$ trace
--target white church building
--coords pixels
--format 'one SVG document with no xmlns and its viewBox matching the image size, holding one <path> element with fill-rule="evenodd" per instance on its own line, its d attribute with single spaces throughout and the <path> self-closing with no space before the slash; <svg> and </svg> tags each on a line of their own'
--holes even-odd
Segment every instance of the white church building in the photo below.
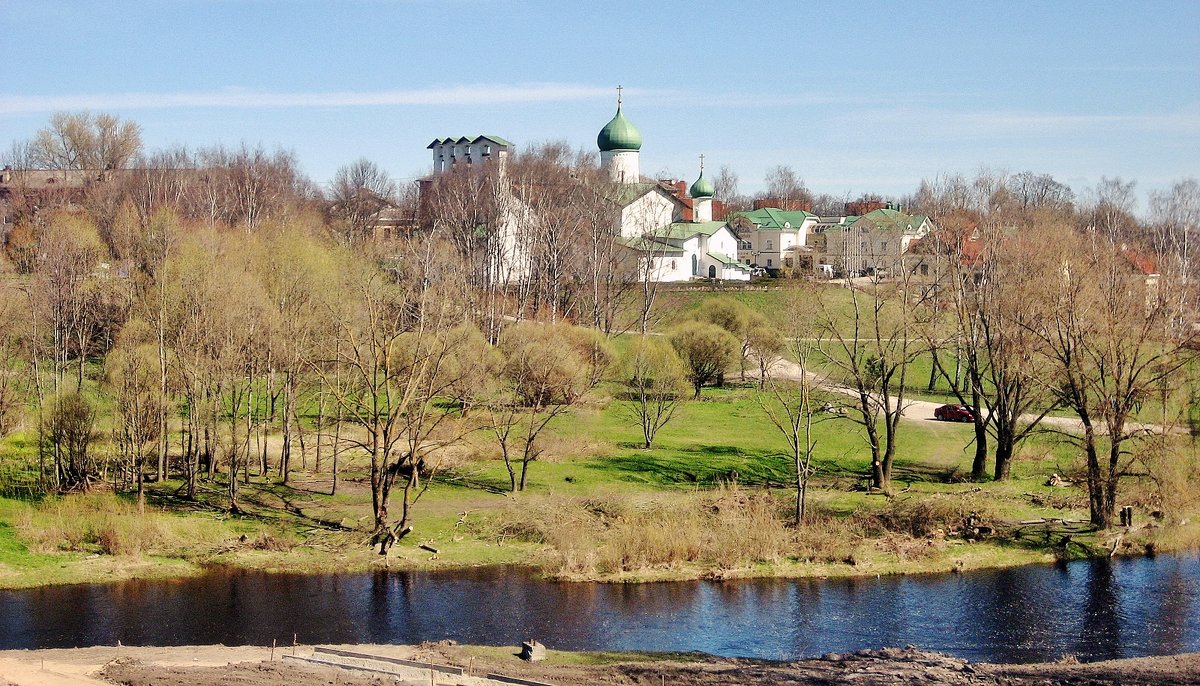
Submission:
<svg viewBox="0 0 1200 686">
<path fill-rule="evenodd" d="M 727 224 L 712 219 L 713 184 L 704 176 L 702 157 L 700 175 L 683 198 L 675 187 L 659 182 L 643 182 L 640 173 L 641 133 L 624 115 L 620 96 L 618 95 L 617 112 L 596 136 L 602 167 L 612 182 L 618 186 L 620 211 L 616 230 L 627 249 L 639 252 L 640 259 L 649 260 L 651 272 L 659 282 L 678 282 L 696 279 L 750 280 L 751 268 L 738 261 L 738 239 Z"/>
<path fill-rule="evenodd" d="M 640 272 L 659 282 L 684 282 L 696 279 L 750 280 L 751 266 L 738 261 L 738 238 L 724 221 L 712 221 L 714 186 L 704 175 L 702 157 L 699 177 L 684 194 L 683 185 L 643 179 L 640 173 L 641 134 L 623 114 L 619 89 L 616 115 L 601 130 L 597 138 L 602 170 L 612 183 L 613 200 L 619 208 L 614 228 L 621 245 L 639 260 Z M 517 283 L 529 278 L 534 251 L 521 227 L 530 224 L 529 207 L 504 184 L 499 184 L 497 240 L 488 268 L 497 282 Z M 426 147 L 432 152 L 434 176 L 446 173 L 460 165 L 477 166 L 494 162 L 501 175 L 514 145 L 497 135 L 437 138 Z"/>
</svg>

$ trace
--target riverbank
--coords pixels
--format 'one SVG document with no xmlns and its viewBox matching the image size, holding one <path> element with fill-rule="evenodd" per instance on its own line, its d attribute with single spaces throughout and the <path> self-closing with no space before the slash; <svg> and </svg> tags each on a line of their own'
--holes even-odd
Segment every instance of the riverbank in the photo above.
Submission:
<svg viewBox="0 0 1200 686">
<path fill-rule="evenodd" d="M 745 501 L 765 497 L 760 493 L 726 489 L 718 493 L 665 493 L 583 498 L 530 496 L 474 505 L 454 496 L 432 501 L 417 533 L 393 547 L 386 559 L 365 543 L 365 532 L 303 526 L 299 518 L 231 517 L 219 512 L 150 509 L 142 516 L 123 511 L 130 506 L 111 493 L 64 499 L 60 505 L 38 505 L 0 499 L 0 589 L 198 576 L 214 566 L 277 573 L 325 574 L 359 572 L 445 570 L 514 565 L 533 568 L 544 577 L 565 581 L 627 583 L 705 579 L 789 578 L 847 578 L 971 571 L 1112 555 L 1139 555 L 1194 549 L 1200 537 L 1200 522 L 1169 526 L 1147 521 L 1131 528 L 1098 534 L 1076 520 L 1026 520 L 1027 524 L 976 518 L 973 530 L 964 530 L 963 521 L 981 511 L 996 496 L 971 485 L 915 484 L 909 495 L 913 508 L 858 496 L 867 512 L 847 521 L 830 515 L 803 530 L 745 518 Z M 813 502 L 832 508 L 846 494 L 816 495 Z M 929 510 L 930 503 L 946 505 L 940 510 Z"/>
<path fill-rule="evenodd" d="M 1188 478 L 1163 483 L 1130 477 L 1123 486 L 1122 502 L 1135 506 L 1137 527 L 1101 532 L 1089 530 L 1086 492 L 1079 474 L 1070 471 L 1077 454 L 1052 436 L 1035 435 L 1024 444 L 1009 481 L 969 483 L 972 432 L 968 426 L 907 416 L 899 439 L 892 498 L 863 487 L 868 467 L 855 423 L 833 414 L 819 422 L 821 453 L 808 489 L 808 517 L 803 527 L 792 526 L 792 466 L 752 384 L 705 390 L 702 401 L 691 403 L 645 450 L 628 419 L 628 403 L 615 397 L 579 408 L 550 428 L 539 459 L 531 464 L 527 491 L 508 493 L 508 476 L 493 440 L 478 431 L 438 455 L 437 469 L 414 507 L 413 530 L 383 558 L 369 545 L 373 516 L 368 464 L 363 456 L 349 451 L 339 464 L 336 488 L 329 471 L 301 463 L 282 484 L 274 472 L 247 476 L 239 489 L 238 514 L 231 514 L 224 473 L 199 480 L 195 499 L 182 498 L 179 479 L 148 484 L 146 513 L 138 512 L 132 494 L 102 491 L 64 496 L 29 494 L 0 497 L 0 589 L 194 576 L 215 565 L 272 572 L 317 573 L 446 569 L 509 565 L 533 566 L 550 579 L 625 583 L 694 579 L 848 577 L 964 571 L 1104 556 L 1200 549 L 1200 517 Z M 0 441 L 0 455 L 36 464 L 29 441 L 13 435 Z M 1175 507 L 1163 506 L 1166 491 L 1178 495 Z"/>
<path fill-rule="evenodd" d="M 946 655 L 911 649 L 883 649 L 790 662 L 718 658 L 694 654 L 549 652 L 545 662 L 527 663 L 516 657 L 517 647 L 466 646 L 444 642 L 417 646 L 366 645 L 338 647 L 380 656 L 459 666 L 475 675 L 496 673 L 563 686 L 647 684 L 803 684 L 875 686 L 939 683 L 953 686 L 1073 684 L 1167 686 L 1200 683 L 1200 654 L 1137 658 L 1081 664 L 1069 659 L 1053 663 L 1017 665 L 973 663 Z M 373 686 L 391 679 L 375 675 L 283 661 L 283 655 L 312 656 L 312 648 L 193 646 L 185 647 L 100 647 L 52 650 L 0 651 L 0 684 L 15 686 L 94 686 L 116 684 L 132 686 L 172 683 L 212 686 L 235 683 L 247 686 Z"/>
</svg>

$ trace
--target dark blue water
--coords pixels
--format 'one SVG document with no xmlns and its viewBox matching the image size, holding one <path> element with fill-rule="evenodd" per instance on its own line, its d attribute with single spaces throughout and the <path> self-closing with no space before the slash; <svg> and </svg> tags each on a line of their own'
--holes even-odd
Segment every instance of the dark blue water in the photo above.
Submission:
<svg viewBox="0 0 1200 686">
<path fill-rule="evenodd" d="M 0 592 L 0 649 L 108 645 L 251 644 L 290 643 L 295 633 L 303 643 L 409 643 L 450 638 L 464 643 L 511 645 L 533 637 L 557 649 L 699 651 L 718 655 L 788 659 L 876 647 L 914 645 L 975 660 L 1006 662 L 1044 661 L 1070 654 L 1089 660 L 1200 651 L 1200 557 L 1184 555 L 1076 562 L 1063 566 L 1035 566 L 964 574 L 839 580 L 761 580 L 618 585 L 540 582 L 522 570 L 498 568 L 438 573 L 380 573 L 308 576 L 218 570 L 199 578 L 174 581 L 143 581 Z"/>
</svg>

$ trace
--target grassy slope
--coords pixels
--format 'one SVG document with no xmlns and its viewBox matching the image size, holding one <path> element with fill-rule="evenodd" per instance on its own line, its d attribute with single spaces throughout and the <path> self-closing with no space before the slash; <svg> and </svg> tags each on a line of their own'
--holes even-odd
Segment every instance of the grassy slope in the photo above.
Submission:
<svg viewBox="0 0 1200 686">
<path fill-rule="evenodd" d="M 732 480 L 751 487 L 770 486 L 785 502 L 792 473 L 784 439 L 766 419 L 749 386 L 706 390 L 702 401 L 687 404 L 647 451 L 640 448 L 640 431 L 629 421 L 627 404 L 617 400 L 579 409 L 554 424 L 544 458 L 531 466 L 529 491 L 515 496 L 506 493 L 507 475 L 483 433 L 470 438 L 474 458 L 459 462 L 430 487 L 417 504 L 417 531 L 394 549 L 393 560 L 410 567 L 537 562 L 542 546 L 510 538 L 485 536 L 476 524 L 510 508 L 556 496 L 631 496 L 667 499 Z M 92 510 L 77 520 L 91 532 L 73 538 L 55 530 L 63 516 L 53 504 L 0 498 L 0 587 L 192 573 L 203 563 L 227 563 L 272 570 L 334 571 L 368 568 L 381 562 L 364 544 L 371 500 L 365 485 L 365 465 L 361 458 L 345 464 L 342 491 L 330 498 L 328 474 L 297 473 L 288 486 L 258 480 L 242 490 L 248 515 L 232 519 L 223 513 L 224 489 L 219 483 L 206 485 L 198 503 L 182 503 L 173 497 L 178 481 L 150 486 L 153 526 L 113 531 L 113 512 L 129 519 L 127 496 L 93 495 Z M 1043 485 L 1047 473 L 1072 473 L 1076 459 L 1070 448 L 1052 439 L 1036 437 L 1026 444 L 1011 482 L 978 486 L 959 482 L 969 470 L 971 432 L 968 426 L 905 420 L 900 438 L 895 476 L 901 502 L 934 496 L 969 500 L 1012 521 L 1046 516 L 1080 518 L 1086 514 L 1086 502 L 1075 489 L 1056 489 Z M 883 506 L 884 499 L 855 489 L 869 464 L 859 427 L 847 418 L 828 416 L 817 424 L 817 474 L 811 500 L 826 511 L 843 515 Z M 1034 546 L 959 544 L 917 560 L 881 553 L 859 565 L 785 563 L 768 568 L 738 570 L 734 574 L 826 575 L 906 572 L 1006 564 L 1046 559 L 1046 551 Z M 6 484 L 17 482 L 21 467 L 34 461 L 33 443 L 18 434 L 0 441 L 0 479 Z M 676 291 L 659 294 L 664 326 L 690 315 L 711 292 Z M 740 291 L 731 295 L 764 312 L 779 312 L 792 294 L 778 291 Z M 685 567 L 645 572 L 633 578 L 665 578 L 704 574 L 712 571 Z M 922 387 L 928 375 L 928 360 L 911 374 Z M 436 556 L 415 546 L 425 542 L 440 550 Z M 341 524 L 346 530 L 330 530 L 330 522 Z"/>
</svg>

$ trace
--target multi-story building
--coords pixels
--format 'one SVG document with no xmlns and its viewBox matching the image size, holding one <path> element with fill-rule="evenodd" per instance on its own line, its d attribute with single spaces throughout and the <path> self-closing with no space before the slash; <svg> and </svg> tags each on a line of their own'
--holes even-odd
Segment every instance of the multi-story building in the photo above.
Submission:
<svg viewBox="0 0 1200 686">
<path fill-rule="evenodd" d="M 818 222 L 813 231 L 823 235 L 823 241 L 811 241 L 817 270 L 826 270 L 819 265 L 829 265 L 835 274 L 864 275 L 888 272 L 897 268 L 913 242 L 928 234 L 934 228 L 928 217 L 921 215 L 909 215 L 896 208 L 888 207 L 872 211 L 860 217 L 845 217 L 835 222 Z"/>
<path fill-rule="evenodd" d="M 787 211 L 769 207 L 764 207 L 753 211 L 739 213 L 731 221 L 738 230 L 738 259 L 745 264 L 770 270 L 781 269 L 789 270 L 803 268 L 805 260 L 809 254 L 805 247 L 812 228 L 819 220 L 818 216 L 802 210 Z"/>
<path fill-rule="evenodd" d="M 443 138 L 435 139 L 426 148 L 432 151 L 434 174 L 447 171 L 457 164 L 480 164 L 491 161 L 503 162 L 513 149 L 512 143 L 500 137 L 491 135 L 480 135 L 473 137 Z"/>
</svg>

